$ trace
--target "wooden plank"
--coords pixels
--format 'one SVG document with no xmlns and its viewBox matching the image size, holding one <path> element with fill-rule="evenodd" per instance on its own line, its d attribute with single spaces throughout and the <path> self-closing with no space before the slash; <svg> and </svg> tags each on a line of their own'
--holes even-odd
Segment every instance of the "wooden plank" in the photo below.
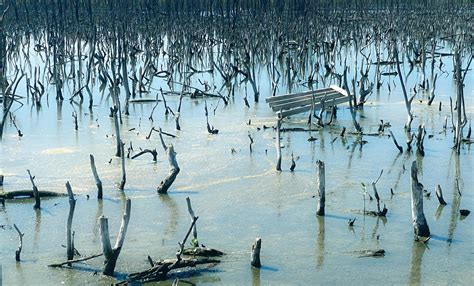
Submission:
<svg viewBox="0 0 474 286">
<path fill-rule="evenodd" d="M 307 97 L 302 99 L 289 102 L 286 102 L 281 104 L 279 103 L 271 107 L 273 111 L 286 110 L 301 106 L 310 105 L 314 102 L 315 104 L 319 103 L 324 100 L 325 102 L 329 102 L 333 100 L 333 99 L 337 99 L 342 97 L 346 97 L 344 95 L 337 92 L 336 92 L 329 94 L 325 94 L 317 97 L 311 98 L 313 97 Z"/>
<path fill-rule="evenodd" d="M 314 93 L 317 94 L 323 92 L 327 92 L 332 90 L 334 88 L 330 87 L 329 88 L 317 89 L 317 90 L 302 92 L 298 93 L 286 94 L 276 96 L 268 98 L 266 98 L 266 102 L 269 103 L 280 100 L 285 99 L 297 98 L 297 97 L 306 95 L 310 95 Z"/>
<path fill-rule="evenodd" d="M 312 107 L 310 103 L 310 105 L 308 105 L 292 109 L 280 112 L 277 112 L 277 114 L 281 114 L 282 118 L 311 110 Z M 327 107 L 347 102 L 349 101 L 349 97 L 345 96 L 343 97 L 325 102 L 325 107 Z M 316 109 L 321 108 L 321 102 L 319 102 L 314 105 L 315 110 Z"/>
<path fill-rule="evenodd" d="M 348 94 L 345 89 L 344 89 L 340 87 L 335 85 L 331 85 L 330 88 L 331 88 L 336 91 L 337 91 L 342 94 L 346 96 L 348 96 Z"/>
</svg>

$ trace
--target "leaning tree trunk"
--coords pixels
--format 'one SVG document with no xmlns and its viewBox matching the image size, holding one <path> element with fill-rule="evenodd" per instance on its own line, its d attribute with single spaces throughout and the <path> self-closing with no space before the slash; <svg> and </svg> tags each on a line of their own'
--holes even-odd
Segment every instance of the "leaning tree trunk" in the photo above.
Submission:
<svg viewBox="0 0 474 286">
<path fill-rule="evenodd" d="M 423 210 L 423 186 L 418 180 L 417 174 L 418 170 L 417 171 L 416 161 L 413 161 L 411 169 L 411 179 L 412 183 L 411 190 L 412 215 L 413 222 L 414 232 L 416 239 L 420 237 L 430 238 L 430 232 Z"/>
<path fill-rule="evenodd" d="M 171 168 L 168 175 L 160 184 L 157 188 L 157 192 L 160 194 L 167 194 L 168 189 L 169 189 L 175 180 L 177 176 L 180 171 L 176 158 L 176 153 L 174 149 L 173 145 L 170 144 L 166 149 L 168 156 L 168 160 L 171 167 Z"/>
</svg>

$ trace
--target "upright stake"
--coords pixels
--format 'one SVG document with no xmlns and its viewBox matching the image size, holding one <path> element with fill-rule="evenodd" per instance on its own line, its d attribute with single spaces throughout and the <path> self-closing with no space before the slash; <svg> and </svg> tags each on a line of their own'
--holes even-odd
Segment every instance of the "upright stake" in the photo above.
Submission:
<svg viewBox="0 0 474 286">
<path fill-rule="evenodd" d="M 419 183 L 417 175 L 417 170 L 416 161 L 413 161 L 411 169 L 411 179 L 412 183 L 411 192 L 412 216 L 414 229 L 415 239 L 421 237 L 430 238 L 430 231 L 423 210 L 423 186 Z"/>
<path fill-rule="evenodd" d="M 72 232 L 72 222 L 75 208 L 76 200 L 74 197 L 71 186 L 69 182 L 67 182 L 66 185 L 67 191 L 69 198 L 69 213 L 67 223 L 66 233 L 67 235 L 67 260 L 72 260 L 74 257 L 74 244 Z M 70 263 L 69 266 L 71 266 Z"/>
<path fill-rule="evenodd" d="M 276 139 L 277 158 L 276 170 L 278 171 L 281 171 L 281 162 L 282 158 L 281 151 L 280 134 L 281 122 L 282 118 L 281 120 L 280 115 L 277 122 L 276 132 L 277 130 Z"/>
<path fill-rule="evenodd" d="M 325 165 L 323 161 L 318 160 L 317 163 L 318 168 L 317 179 L 318 200 L 318 202 L 316 214 L 320 216 L 324 216 L 325 214 Z"/>
<path fill-rule="evenodd" d="M 27 170 L 27 171 L 29 175 L 30 180 L 32 184 L 34 199 L 35 197 L 35 204 L 33 208 L 36 209 L 40 209 L 40 195 L 37 187 L 34 182 L 34 176 L 32 176 L 30 170 Z"/>
<path fill-rule="evenodd" d="M 251 253 L 251 264 L 253 267 L 260 268 L 261 266 L 260 258 L 261 242 L 261 238 L 256 238 L 255 242 L 252 244 Z"/>
</svg>

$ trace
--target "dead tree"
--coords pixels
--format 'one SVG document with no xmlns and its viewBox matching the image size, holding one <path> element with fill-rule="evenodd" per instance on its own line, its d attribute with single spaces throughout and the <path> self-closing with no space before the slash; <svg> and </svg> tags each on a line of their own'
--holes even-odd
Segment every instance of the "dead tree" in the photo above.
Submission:
<svg viewBox="0 0 474 286">
<path fill-rule="evenodd" d="M 411 109 L 411 105 L 413 100 L 415 96 L 413 95 L 409 100 L 405 86 L 405 84 L 402 77 L 400 65 L 396 43 L 394 45 L 394 52 L 393 50 L 394 56 L 394 60 L 396 61 L 397 71 L 399 78 L 404 97 L 406 107 L 408 115 L 408 118 L 406 123 L 405 124 L 405 129 L 408 131 L 412 130 L 411 129 L 411 124 L 413 120 L 413 114 Z"/>
<path fill-rule="evenodd" d="M 419 125 L 418 130 L 416 137 L 416 139 L 417 153 L 422 156 L 426 155 L 425 154 L 424 150 L 424 146 L 423 144 L 426 132 L 425 129 L 424 124 L 420 124 L 422 125 Z"/>
<path fill-rule="evenodd" d="M 95 164 L 95 160 L 93 155 L 91 153 L 90 156 L 90 163 L 93 176 L 98 190 L 97 198 L 100 199 L 104 198 L 103 197 L 103 194 L 102 183 L 99 177 Z"/>
<path fill-rule="evenodd" d="M 175 180 L 177 176 L 180 171 L 176 158 L 176 153 L 172 144 L 169 144 L 167 148 L 165 150 L 167 153 L 169 163 L 171 167 L 168 175 L 160 184 L 157 188 L 157 192 L 160 194 L 167 194 L 168 189 L 170 188 L 172 184 Z"/>
<path fill-rule="evenodd" d="M 191 202 L 189 197 L 186 197 L 186 199 L 188 211 L 191 217 L 191 220 L 194 221 L 196 217 L 194 212 L 192 208 Z M 194 222 L 193 229 L 193 239 L 191 243 L 194 247 L 198 247 L 199 245 L 198 241 L 197 234 L 196 224 Z"/>
<path fill-rule="evenodd" d="M 253 267 L 260 268 L 261 266 L 260 256 L 261 246 L 261 238 L 256 238 L 255 242 L 252 244 L 251 253 L 251 264 Z"/>
<path fill-rule="evenodd" d="M 360 125 L 357 121 L 356 119 L 356 115 L 353 104 L 351 98 L 352 97 L 351 94 L 350 90 L 348 86 L 347 79 L 347 67 L 346 69 L 345 67 L 343 76 L 344 84 L 344 88 L 347 93 L 349 100 L 350 111 L 353 124 L 355 128 L 358 133 L 362 133 L 362 129 Z M 355 100 L 355 96 L 354 94 L 354 98 Z"/>
<path fill-rule="evenodd" d="M 438 199 L 440 205 L 447 205 L 447 204 L 444 199 L 443 196 L 441 186 L 438 184 L 436 188 L 436 195 Z"/>
<path fill-rule="evenodd" d="M 17 262 L 20 262 L 20 257 L 22 249 L 23 239 L 24 233 L 21 233 L 21 232 L 18 227 L 14 223 L 14 227 L 18 234 L 19 238 L 19 244 L 18 248 L 15 252 L 15 258 Z"/>
<path fill-rule="evenodd" d="M 320 216 L 324 216 L 325 214 L 325 165 L 323 161 L 317 160 L 317 165 L 318 169 L 317 178 L 318 202 L 316 214 Z"/>
<path fill-rule="evenodd" d="M 120 144 L 121 146 L 121 165 L 122 175 L 121 182 L 119 188 L 119 189 L 123 191 L 126 181 L 126 176 L 125 161 L 125 157 L 124 153 L 125 143 L 124 144 L 121 140 Z"/>
<path fill-rule="evenodd" d="M 131 199 L 126 199 L 124 211 L 120 228 L 115 244 L 114 248 L 111 247 L 110 236 L 109 238 L 108 219 L 103 215 L 99 218 L 100 224 L 100 229 L 102 248 L 105 259 L 103 273 L 105 275 L 113 275 L 117 260 L 124 242 L 130 218 L 131 208 Z"/>
<path fill-rule="evenodd" d="M 72 224 L 74 213 L 76 203 L 76 199 L 74 199 L 74 195 L 72 191 L 72 189 L 69 182 L 67 182 L 66 185 L 67 191 L 69 198 L 69 213 L 68 217 L 66 230 L 67 240 L 67 246 L 66 244 L 67 252 L 67 260 L 72 260 L 74 257 L 74 234 L 72 231 Z M 67 265 L 71 266 L 71 263 Z"/>
<path fill-rule="evenodd" d="M 27 170 L 27 171 L 29 175 L 30 180 L 32 184 L 33 195 L 34 195 L 35 200 L 35 204 L 33 208 L 36 209 L 40 209 L 41 202 L 40 201 L 40 195 L 37 187 L 34 182 L 35 176 L 32 176 L 30 170 Z"/>
<path fill-rule="evenodd" d="M 281 127 L 282 119 L 279 117 L 277 121 L 276 131 L 277 131 L 276 137 L 276 141 L 277 159 L 276 170 L 279 171 L 281 171 L 281 165 L 282 157 L 281 150 L 280 135 L 280 131 Z"/>
<path fill-rule="evenodd" d="M 390 129 L 389 131 L 395 145 L 401 154 L 403 152 L 403 148 L 399 145 L 392 131 Z"/>
<path fill-rule="evenodd" d="M 415 238 L 417 240 L 422 237 L 425 238 L 430 238 L 430 231 L 423 210 L 423 184 L 419 183 L 417 175 L 418 171 L 417 168 L 416 161 L 413 161 L 411 168 L 411 180 L 412 184 L 411 189 L 411 195 L 412 215 L 413 223 Z"/>
</svg>

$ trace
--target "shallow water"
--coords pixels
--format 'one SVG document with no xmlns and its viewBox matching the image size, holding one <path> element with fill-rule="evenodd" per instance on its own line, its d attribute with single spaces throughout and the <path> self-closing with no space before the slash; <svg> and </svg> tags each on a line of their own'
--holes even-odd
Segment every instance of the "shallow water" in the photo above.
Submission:
<svg viewBox="0 0 474 286">
<path fill-rule="evenodd" d="M 344 139 L 338 136 L 343 125 L 353 130 L 347 105 L 340 105 L 334 125 L 310 132 L 282 132 L 283 172 L 275 172 L 275 131 L 261 127 L 275 125 L 275 116 L 263 101 L 248 108 L 243 103 L 244 88 L 239 89 L 229 105 L 224 107 L 221 101 L 216 111 L 212 112 L 218 101 L 209 98 L 210 123 L 220 130 L 218 135 L 207 134 L 203 99 L 184 98 L 181 115 L 181 131 L 176 131 L 173 116 L 164 116 L 163 103 L 159 104 L 154 114 L 154 123 L 148 120 L 153 104 L 131 104 L 129 116 L 123 115 L 122 136 L 124 142 L 132 141 L 136 153 L 139 148 L 157 148 L 159 161 L 154 164 L 149 156 L 126 160 L 127 182 L 124 193 L 117 190 L 121 178 L 120 159 L 114 157 L 115 143 L 112 119 L 108 117 L 109 99 L 106 92 L 101 101 L 97 86 L 94 91 L 97 100 L 91 112 L 84 106 L 71 105 L 66 99 L 60 106 L 54 99 L 54 86 L 48 86 L 49 100 L 39 111 L 28 102 L 15 112 L 17 123 L 25 135 L 19 139 L 13 124 L 7 123 L 0 149 L 1 168 L 5 177 L 4 192 L 31 188 L 26 170 L 30 169 L 40 190 L 65 192 L 65 182 L 69 180 L 77 197 L 74 219 L 75 246 L 81 254 L 93 254 L 101 251 L 98 217 L 103 214 L 108 217 L 112 241 L 118 231 L 125 196 L 132 200 L 132 214 L 126 239 L 115 270 L 119 279 L 128 273 L 148 268 L 147 254 L 156 260 L 173 257 L 190 223 L 185 200 L 188 195 L 199 218 L 197 224 L 199 242 L 227 253 L 221 263 L 192 277 L 183 278 L 199 285 L 220 284 L 268 285 L 303 284 L 375 284 L 474 284 L 472 273 L 474 265 L 474 230 L 471 216 L 460 218 L 459 209 L 473 209 L 474 159 L 470 145 L 464 145 L 458 157 L 452 150 L 452 131 L 443 132 L 444 117 L 449 114 L 449 96 L 455 94 L 452 76 L 438 78 L 436 103 L 426 107 L 426 98 L 421 102 L 415 99 L 413 128 L 424 122 L 428 136 L 425 140 L 425 158 L 408 153 L 399 154 L 386 132 L 384 136 L 363 136 L 367 143 L 361 147 L 355 142 L 356 136 L 349 134 Z M 65 227 L 69 207 L 67 198 L 43 199 L 41 211 L 33 211 L 32 200 L 6 203 L 0 210 L 0 225 L 6 225 L 0 232 L 0 262 L 3 267 L 3 284 L 110 284 L 116 280 L 94 274 L 101 271 L 102 257 L 80 264 L 74 269 L 49 269 L 46 265 L 65 260 Z M 381 119 L 391 124 L 391 129 L 400 143 L 405 141 L 403 126 L 406 119 L 405 106 L 397 78 L 392 76 L 391 81 L 397 83 L 390 93 L 385 87 L 373 94 L 358 117 L 366 133 L 376 133 Z M 409 168 L 414 160 L 418 163 L 420 180 L 432 195 L 424 200 L 425 214 L 433 236 L 426 246 L 414 241 L 411 221 Z M 168 172 L 168 164 L 157 133 L 146 139 L 152 125 L 177 135 L 174 139 L 165 136 L 165 141 L 174 145 L 181 170 L 168 195 L 159 196 L 155 189 Z M 382 201 L 389 210 L 386 219 L 363 216 L 358 213 L 364 206 L 362 183 L 368 184 L 376 179 L 383 168 L 383 174 L 377 185 Z M 326 217 L 316 217 L 316 159 L 326 163 Z M 94 181 L 90 171 L 88 154 L 94 154 L 99 174 L 104 185 L 104 201 L 97 201 Z M 256 237 L 262 237 L 262 270 L 250 268 L 250 246 Z M 468 119 L 474 112 L 474 79 L 468 77 L 464 88 Z M 25 233 L 21 264 L 14 262 L 14 251 L 17 246 L 17 233 L 9 227 L 14 223 Z M 387 254 L 380 258 L 359 258 L 355 251 L 384 248 Z M 306 115 L 292 117 L 283 127 L 306 127 Z M 439 208 L 434 189 L 440 183 L 448 206 Z M 262 96 L 270 95 L 268 79 L 264 73 L 260 76 Z M 79 131 L 74 131 L 71 114 L 75 110 L 79 115 Z M 177 110 L 178 96 L 168 96 L 167 101 L 173 110 Z M 288 171 L 292 152 L 297 157 L 295 173 Z M 365 208 L 375 211 L 376 202 L 365 200 Z M 165 86 L 165 81 L 155 80 L 152 87 L 158 89 Z M 255 140 L 250 153 L 248 135 L 249 131 Z M 348 228 L 347 220 L 357 217 L 354 228 Z M 413 86 L 417 79 L 413 75 L 406 86 Z M 458 195 L 455 183 L 458 178 L 462 197 Z M 20 85 L 18 94 L 26 94 L 24 85 Z M 450 61 L 446 61 L 448 71 L 453 68 Z M 438 101 L 442 101 L 442 112 L 438 111 Z M 310 135 L 318 139 L 309 143 Z M 279 91 L 284 92 L 287 87 L 282 85 Z M 213 83 L 214 78 L 202 75 Z"/>
</svg>

